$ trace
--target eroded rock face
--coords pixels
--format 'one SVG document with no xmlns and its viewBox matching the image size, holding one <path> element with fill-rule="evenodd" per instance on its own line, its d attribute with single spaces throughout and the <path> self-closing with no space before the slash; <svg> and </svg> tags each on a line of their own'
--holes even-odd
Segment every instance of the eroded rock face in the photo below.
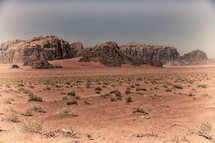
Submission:
<svg viewBox="0 0 215 143">
<path fill-rule="evenodd" d="M 101 62 L 103 65 L 111 67 L 117 67 L 122 65 L 123 64 L 129 64 L 138 66 L 144 64 L 151 65 L 155 66 L 162 67 L 162 63 L 158 62 L 160 61 L 155 61 L 148 59 L 138 59 L 125 55 L 120 49 L 116 42 L 112 41 L 108 41 L 101 44 L 99 44 L 94 47 L 89 47 L 84 49 L 82 53 L 82 57 L 80 60 L 80 62 L 88 62 L 90 61 Z"/>
<path fill-rule="evenodd" d="M 179 60 L 173 62 L 172 65 L 196 65 L 209 64 L 211 61 L 203 51 L 197 50 L 192 51 L 190 52 L 185 54 L 179 58 Z"/>
<path fill-rule="evenodd" d="M 161 61 L 164 65 L 165 64 L 168 62 L 174 61 L 178 59 L 180 55 L 177 50 L 173 47 L 167 46 L 155 45 L 149 46 L 151 45 L 140 44 L 133 42 L 129 42 L 131 43 L 128 43 L 120 45 L 120 48 L 123 53 L 127 55 L 131 56 L 135 58 L 142 59 L 146 58 L 149 59 Z"/>
<path fill-rule="evenodd" d="M 27 48 L 38 47 L 43 50 L 46 54 L 47 60 L 55 60 L 64 59 L 73 58 L 74 56 L 73 51 L 71 51 L 69 43 L 52 35 L 47 35 L 49 36 L 45 36 L 35 37 L 26 42 L 29 47 Z"/>
<path fill-rule="evenodd" d="M 177 50 L 174 47 L 166 46 L 153 45 L 153 46 L 143 44 L 139 44 L 134 42 L 129 42 L 131 43 L 128 43 L 120 45 L 120 48 L 123 53 L 130 56 L 141 59 L 148 58 L 148 59 L 157 60 L 161 61 L 163 64 L 174 65 L 197 65 L 208 64 L 212 61 L 210 60 L 209 60 L 205 52 L 199 50 L 195 50 L 182 56 L 181 57 Z"/>
<path fill-rule="evenodd" d="M 52 35 L 46 35 L 48 36 L 43 36 L 35 37 L 31 39 L 28 41 L 20 40 L 16 40 L 10 41 L 3 43 L 0 44 L 0 63 L 24 63 L 24 65 L 29 66 L 33 66 L 33 62 L 34 63 L 39 60 L 46 61 L 64 59 L 72 58 L 76 56 L 75 54 L 75 50 L 72 48 L 70 48 L 70 44 L 67 42 Z"/>
<path fill-rule="evenodd" d="M 8 63 L 23 62 L 23 46 L 26 41 L 22 40 L 17 40 L 19 39 L 15 40 L 14 40 L 6 42 L 0 44 L 0 63 Z"/>
<path fill-rule="evenodd" d="M 202 51 L 198 50 L 194 50 L 194 51 L 184 54 L 180 59 L 190 61 L 197 61 L 201 60 L 199 61 L 205 60 L 209 59 L 208 58 L 206 54 L 207 53 L 205 53 Z"/>
<path fill-rule="evenodd" d="M 70 43 L 70 47 L 72 51 L 71 52 L 71 53 L 74 52 L 74 57 L 80 57 L 82 52 L 84 48 L 82 42 L 76 41 L 74 41 Z"/>
</svg>

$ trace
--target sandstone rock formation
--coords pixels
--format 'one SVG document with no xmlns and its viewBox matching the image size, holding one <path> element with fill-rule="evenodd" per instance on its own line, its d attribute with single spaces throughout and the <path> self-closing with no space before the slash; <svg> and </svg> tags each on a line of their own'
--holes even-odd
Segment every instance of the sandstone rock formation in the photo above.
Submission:
<svg viewBox="0 0 215 143">
<path fill-rule="evenodd" d="M 184 56 L 178 57 L 180 58 L 176 61 L 172 62 L 172 65 L 196 65 L 209 64 L 211 61 L 203 51 L 197 50 L 193 50 L 195 51 L 192 51 L 183 55 Z"/>
<path fill-rule="evenodd" d="M 179 58 L 179 54 L 177 50 L 173 47 L 167 46 L 155 45 L 149 46 L 151 45 L 139 44 L 134 42 L 130 42 L 125 44 L 120 45 L 120 48 L 124 54 L 137 58 L 142 59 L 146 58 L 154 60 L 158 60 L 165 64 L 168 62 L 174 61 L 178 59 Z"/>
<path fill-rule="evenodd" d="M 70 43 L 70 47 L 72 51 L 70 52 L 74 52 L 74 57 L 80 57 L 82 52 L 84 48 L 82 43 L 78 41 L 74 41 Z"/>
<path fill-rule="evenodd" d="M 67 42 L 52 35 L 46 35 L 48 36 L 43 36 L 35 37 L 31 39 L 28 41 L 20 40 L 16 40 L 10 41 L 3 43 L 0 44 L 0 63 L 24 63 L 24 65 L 33 66 L 33 64 L 39 60 L 41 60 L 45 62 L 52 60 L 66 59 L 75 57 L 75 50 L 74 48 L 70 48 L 70 44 Z"/>
<path fill-rule="evenodd" d="M 162 67 L 162 63 L 161 63 L 158 61 L 154 61 L 150 59 L 139 59 L 133 58 L 124 54 L 123 53 L 120 49 L 116 42 L 110 41 L 109 41 L 101 44 L 99 44 L 94 47 L 89 47 L 84 49 L 82 53 L 82 57 L 80 60 L 80 62 L 88 62 L 90 61 L 101 62 L 103 65 L 111 67 L 117 67 L 122 65 L 123 64 L 130 64 L 138 66 L 144 64 L 151 65 L 159 67 Z"/>
<path fill-rule="evenodd" d="M 165 64 L 170 65 L 196 65 L 207 64 L 211 62 L 211 61 L 204 52 L 199 50 L 195 50 L 182 56 L 180 56 L 179 52 L 173 47 L 168 46 L 152 45 L 153 46 L 143 44 L 139 44 L 134 42 L 129 42 L 131 43 L 128 43 L 120 45 L 120 48 L 123 53 L 132 57 L 142 59 L 146 58 L 154 60 L 158 60 L 162 62 L 165 66 Z"/>
</svg>

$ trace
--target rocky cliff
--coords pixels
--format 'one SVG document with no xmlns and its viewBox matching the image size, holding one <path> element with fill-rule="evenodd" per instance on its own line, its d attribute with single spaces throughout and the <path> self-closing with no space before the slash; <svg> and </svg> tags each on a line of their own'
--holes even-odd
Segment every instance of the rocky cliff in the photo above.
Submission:
<svg viewBox="0 0 215 143">
<path fill-rule="evenodd" d="M 10 41 L 3 43 L 0 44 L 0 63 L 24 63 L 24 65 L 33 66 L 33 64 L 39 60 L 44 62 L 47 63 L 47 61 L 53 60 L 66 59 L 75 57 L 76 55 L 75 44 L 71 49 L 69 43 L 52 35 L 46 35 L 48 36 L 43 36 L 35 37 L 31 39 L 28 41 L 20 40 L 16 40 Z"/>
<path fill-rule="evenodd" d="M 154 45 L 150 45 L 140 44 L 133 42 L 129 42 L 131 43 L 128 43 L 120 45 L 120 48 L 123 53 L 132 57 L 142 59 L 146 58 L 154 60 L 158 60 L 162 62 L 163 64 L 174 65 L 196 65 L 207 64 L 212 60 L 209 60 L 205 52 L 199 50 L 195 50 L 182 56 L 180 56 L 180 55 L 176 48 L 168 46 Z"/>
<path fill-rule="evenodd" d="M 173 62 L 172 61 L 172 65 L 197 65 L 208 64 L 212 62 L 203 51 L 197 50 L 193 50 L 195 51 L 192 51 L 183 55 L 184 56 L 179 57 L 179 59 Z"/>
<path fill-rule="evenodd" d="M 129 64 L 138 66 L 144 64 L 160 67 L 162 67 L 162 63 L 158 61 L 156 61 L 149 59 L 139 59 L 128 56 L 124 54 L 123 53 L 120 49 L 116 42 L 112 41 L 108 41 L 101 44 L 99 44 L 94 47 L 89 47 L 84 49 L 82 53 L 82 57 L 80 60 L 80 62 L 88 62 L 90 61 L 101 62 L 103 65 L 111 67 L 117 67 L 122 65 L 123 64 Z"/>
<path fill-rule="evenodd" d="M 142 59 L 146 58 L 154 60 L 158 60 L 165 64 L 168 62 L 174 61 L 178 59 L 179 58 L 179 54 L 177 50 L 173 47 L 168 46 L 154 45 L 150 46 L 152 45 L 139 44 L 134 42 L 130 42 L 125 44 L 120 45 L 120 47 L 121 51 L 125 54 L 133 57 Z"/>
</svg>

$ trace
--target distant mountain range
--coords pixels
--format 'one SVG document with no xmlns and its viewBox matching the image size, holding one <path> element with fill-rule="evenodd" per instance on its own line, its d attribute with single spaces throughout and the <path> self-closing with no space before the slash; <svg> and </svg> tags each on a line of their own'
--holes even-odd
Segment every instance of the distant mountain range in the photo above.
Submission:
<svg viewBox="0 0 215 143">
<path fill-rule="evenodd" d="M 199 50 L 196 50 L 181 56 L 178 52 L 174 47 L 156 45 L 150 46 L 151 45 L 140 44 L 132 42 L 120 45 L 113 41 L 104 42 L 93 47 L 84 48 L 82 43 L 77 41 L 69 43 L 53 35 L 46 35 L 32 38 L 28 41 L 18 39 L 6 42 L 0 44 L 0 63 L 6 63 L 4 64 L 13 63 L 22 63 L 26 66 L 31 66 L 36 69 L 51 68 L 61 68 L 61 66 L 54 66 L 47 62 L 49 61 L 56 60 L 73 58 L 78 56 L 81 57 L 80 62 L 87 62 L 91 61 L 100 62 L 104 65 L 109 67 L 116 66 L 120 66 L 123 64 L 129 64 L 137 66 L 145 64 L 146 65 L 150 65 L 160 67 L 164 64 L 173 65 L 189 65 L 206 64 L 212 61 L 206 57 L 208 56 L 203 52 Z"/>
</svg>

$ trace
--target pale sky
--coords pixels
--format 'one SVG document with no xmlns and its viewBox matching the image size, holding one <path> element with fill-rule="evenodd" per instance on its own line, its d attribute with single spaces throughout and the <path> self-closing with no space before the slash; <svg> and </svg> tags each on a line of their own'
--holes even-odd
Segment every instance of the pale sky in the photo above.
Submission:
<svg viewBox="0 0 215 143">
<path fill-rule="evenodd" d="M 196 49 L 202 50 L 207 53 L 209 58 L 215 58 L 215 0 L 0 0 L 0 42 L 4 42 L 9 40 L 18 39 L 28 40 L 33 37 L 43 35 L 47 35 L 52 34 L 69 42 L 74 41 L 79 41 L 83 42 L 84 46 L 92 46 L 96 44 L 111 40 L 115 41 L 120 44 L 131 41 L 148 44 L 157 44 L 173 46 L 178 49 L 181 55 Z"/>
</svg>

